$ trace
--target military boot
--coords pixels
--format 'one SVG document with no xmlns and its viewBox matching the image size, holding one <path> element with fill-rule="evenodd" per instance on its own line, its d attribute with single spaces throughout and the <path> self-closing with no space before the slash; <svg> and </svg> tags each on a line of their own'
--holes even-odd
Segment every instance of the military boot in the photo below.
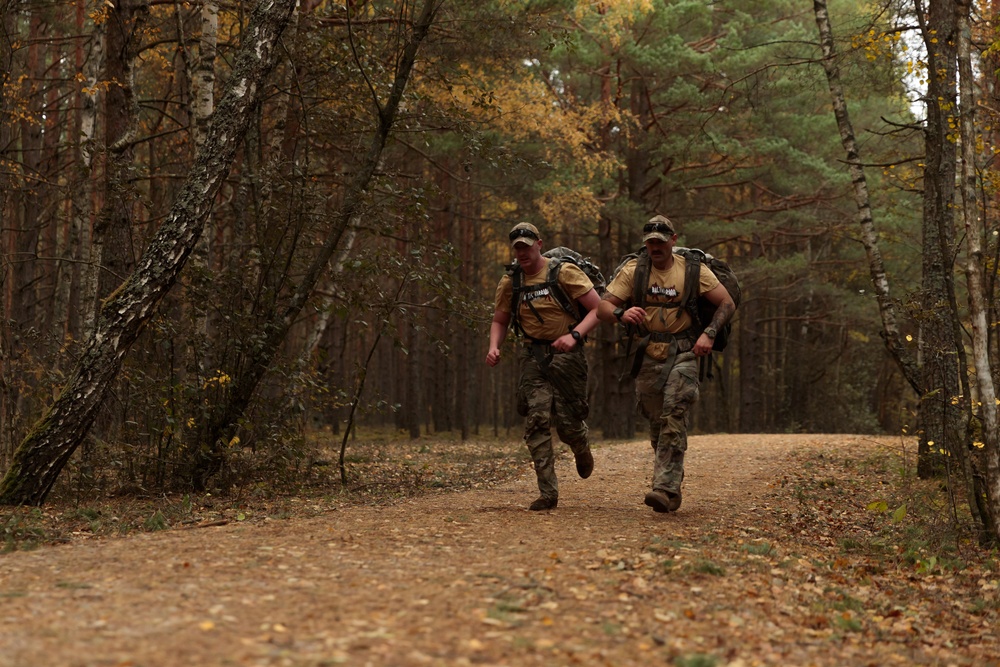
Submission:
<svg viewBox="0 0 1000 667">
<path fill-rule="evenodd" d="M 594 466 L 594 460 L 589 447 L 583 452 L 575 455 L 576 468 L 580 478 L 587 479 L 592 473 Z"/>
<path fill-rule="evenodd" d="M 555 497 L 548 497 L 542 496 L 532 502 L 528 509 L 532 511 L 539 511 L 557 508 L 558 499 Z"/>
</svg>

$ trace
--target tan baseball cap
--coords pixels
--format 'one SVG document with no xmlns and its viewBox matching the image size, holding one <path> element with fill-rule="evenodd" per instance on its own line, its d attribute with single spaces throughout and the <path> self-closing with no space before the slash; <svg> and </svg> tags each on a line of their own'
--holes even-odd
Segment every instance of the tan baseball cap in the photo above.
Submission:
<svg viewBox="0 0 1000 667">
<path fill-rule="evenodd" d="M 673 223 L 667 218 L 661 215 L 656 215 L 647 222 L 643 228 L 643 243 L 651 239 L 656 239 L 666 242 L 670 241 L 676 233 Z"/>
<path fill-rule="evenodd" d="M 509 237 L 512 247 L 518 244 L 532 245 L 541 239 L 538 229 L 533 225 L 525 221 L 514 226 L 510 232 Z"/>
</svg>

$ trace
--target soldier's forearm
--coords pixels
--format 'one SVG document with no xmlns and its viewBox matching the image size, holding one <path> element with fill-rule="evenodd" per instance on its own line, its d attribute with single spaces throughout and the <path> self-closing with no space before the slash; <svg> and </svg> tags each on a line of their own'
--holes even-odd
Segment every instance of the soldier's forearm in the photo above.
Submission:
<svg viewBox="0 0 1000 667">
<path fill-rule="evenodd" d="M 495 320 L 491 323 L 490 340 L 490 344 L 491 348 L 499 348 L 506 336 L 508 325 L 504 323 Z"/>
<path fill-rule="evenodd" d="M 609 298 L 610 295 L 606 293 L 597 308 L 597 316 L 601 321 L 615 323 L 616 319 L 613 314 L 615 309 L 619 306 Z"/>
<path fill-rule="evenodd" d="M 713 316 L 710 326 L 717 330 L 721 329 L 731 318 L 735 311 L 735 304 L 731 301 L 726 301 L 719 305 Z"/>
</svg>

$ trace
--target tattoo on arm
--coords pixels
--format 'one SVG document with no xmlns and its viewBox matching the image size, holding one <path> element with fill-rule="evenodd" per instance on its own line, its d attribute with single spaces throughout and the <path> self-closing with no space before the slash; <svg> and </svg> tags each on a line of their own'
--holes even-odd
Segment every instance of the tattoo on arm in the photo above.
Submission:
<svg viewBox="0 0 1000 667">
<path fill-rule="evenodd" d="M 727 301 L 718 307 L 712 319 L 711 326 L 717 330 L 722 328 L 731 318 L 735 311 L 735 306 L 731 301 Z"/>
</svg>

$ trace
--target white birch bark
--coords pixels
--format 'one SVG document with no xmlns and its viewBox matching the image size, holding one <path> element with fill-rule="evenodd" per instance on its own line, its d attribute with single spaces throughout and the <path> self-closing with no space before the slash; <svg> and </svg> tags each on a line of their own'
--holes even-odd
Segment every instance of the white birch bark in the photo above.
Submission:
<svg viewBox="0 0 1000 667">
<path fill-rule="evenodd" d="M 356 218 L 350 222 L 342 239 L 339 250 L 333 261 L 326 281 L 328 288 L 317 306 L 319 315 L 308 336 L 299 359 L 300 368 L 306 366 L 326 332 L 330 323 L 334 297 L 333 292 L 339 277 L 343 270 L 344 263 L 349 256 L 357 236 L 357 227 L 360 219 Z"/>
<path fill-rule="evenodd" d="M 78 105 L 78 135 L 75 139 L 76 161 L 76 181 L 70 196 L 72 215 L 64 250 L 57 255 L 67 260 L 60 263 L 57 276 L 54 311 L 56 319 L 53 332 L 61 338 L 64 332 L 74 333 L 82 338 L 86 337 L 92 329 L 95 311 L 93 307 L 97 286 L 97 271 L 91 262 L 90 247 L 92 236 L 91 224 L 93 185 L 92 170 L 96 136 L 98 77 L 103 62 L 103 24 L 95 24 L 89 43 L 89 51 L 77 65 L 83 78 L 77 95 Z M 84 0 L 78 0 L 78 29 L 82 34 Z M 78 287 L 74 304 L 71 289 L 75 282 Z M 79 304 L 87 304 L 82 310 Z"/>
<path fill-rule="evenodd" d="M 201 29 L 198 56 L 192 81 L 194 85 L 194 93 L 192 103 L 192 136 L 196 152 L 204 144 L 209 120 L 214 110 L 215 64 L 217 49 L 219 7 L 217 0 L 204 0 L 201 12 Z"/>
<path fill-rule="evenodd" d="M 835 117 L 851 174 L 862 242 L 866 251 L 872 281 L 882 321 L 885 344 L 891 355 L 895 358 L 908 382 L 920 395 L 920 373 L 912 357 L 901 343 L 895 310 L 890 298 L 889 285 L 877 240 L 866 179 L 844 95 L 837 63 L 832 29 L 827 8 L 826 0 L 814 0 L 814 11 L 819 32 L 822 51 L 822 63 L 830 90 Z"/>
<path fill-rule="evenodd" d="M 998 423 L 996 394 L 989 355 L 988 307 L 983 268 L 984 261 L 983 248 L 984 231 L 977 200 L 975 105 L 971 53 L 970 0 L 958 0 L 957 5 L 961 145 L 961 189 L 967 253 L 965 270 L 968 285 L 974 366 L 981 410 L 983 444 L 985 448 L 987 498 L 990 517 L 1000 517 L 1000 435 L 997 431 Z M 994 539 L 1000 541 L 1000 527 L 995 519 L 989 519 L 989 528 Z M 971 480 L 971 466 L 966 466 L 966 474 Z"/>
<path fill-rule="evenodd" d="M 208 124 L 215 109 L 215 63 L 217 51 L 219 6 L 217 0 L 204 0 L 201 9 L 201 28 L 198 43 L 198 54 L 192 72 L 188 70 L 192 86 L 190 133 L 195 155 L 202 148 L 206 140 Z M 192 254 L 191 261 L 196 275 L 205 275 L 210 269 L 212 260 L 213 240 L 212 220 L 206 221 L 207 232 L 202 234 Z M 211 335 L 208 316 L 205 310 L 196 307 L 193 312 L 194 328 L 207 341 Z M 204 354 L 198 354 L 199 359 L 210 367 L 200 369 L 207 374 L 212 374 L 213 361 Z"/>
</svg>

